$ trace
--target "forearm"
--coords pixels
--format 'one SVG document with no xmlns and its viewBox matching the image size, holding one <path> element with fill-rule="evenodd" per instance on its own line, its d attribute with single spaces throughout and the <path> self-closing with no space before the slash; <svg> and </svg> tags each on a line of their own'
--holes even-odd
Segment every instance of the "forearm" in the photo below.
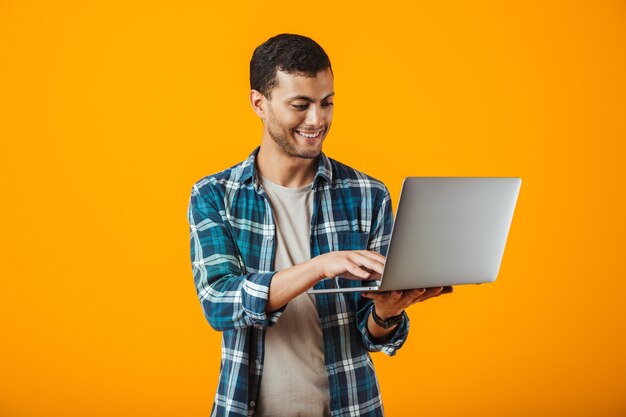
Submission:
<svg viewBox="0 0 626 417">
<path fill-rule="evenodd" d="M 266 310 L 268 312 L 272 312 L 280 308 L 313 286 L 324 277 L 315 259 L 312 259 L 276 273 L 273 277 L 270 286 L 269 295 Z"/>
</svg>

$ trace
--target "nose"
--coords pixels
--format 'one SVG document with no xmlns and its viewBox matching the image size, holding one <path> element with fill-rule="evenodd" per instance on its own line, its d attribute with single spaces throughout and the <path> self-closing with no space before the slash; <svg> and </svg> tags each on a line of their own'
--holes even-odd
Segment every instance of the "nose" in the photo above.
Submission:
<svg viewBox="0 0 626 417">
<path fill-rule="evenodd" d="M 323 116 L 321 107 L 317 105 L 310 105 L 307 113 L 305 122 L 308 126 L 315 127 L 315 128 L 320 127 L 323 121 Z"/>
</svg>

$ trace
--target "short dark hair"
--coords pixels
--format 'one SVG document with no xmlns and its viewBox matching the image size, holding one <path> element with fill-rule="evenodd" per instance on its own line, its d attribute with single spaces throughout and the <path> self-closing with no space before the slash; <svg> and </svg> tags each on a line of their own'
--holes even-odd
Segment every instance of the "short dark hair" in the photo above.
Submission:
<svg viewBox="0 0 626 417">
<path fill-rule="evenodd" d="M 250 81 L 251 89 L 257 90 L 267 98 L 271 98 L 271 90 L 279 84 L 276 75 L 278 70 L 293 74 L 303 75 L 313 77 L 319 72 L 328 68 L 332 72 L 331 64 L 327 55 L 320 45 L 310 38 L 295 34 L 279 34 L 269 39 L 255 49 L 250 62 Z"/>
</svg>

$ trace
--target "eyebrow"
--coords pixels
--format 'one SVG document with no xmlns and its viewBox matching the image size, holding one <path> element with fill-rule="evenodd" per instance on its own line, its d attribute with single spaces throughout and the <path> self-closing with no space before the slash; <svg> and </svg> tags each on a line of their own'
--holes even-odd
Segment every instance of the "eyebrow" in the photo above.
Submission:
<svg viewBox="0 0 626 417">
<path fill-rule="evenodd" d="M 308 102 L 312 102 L 316 101 L 307 96 L 302 95 L 298 95 L 290 98 L 286 101 L 303 100 Z M 334 96 L 335 93 L 333 92 L 323 98 L 322 101 L 323 101 L 333 96 Z"/>
</svg>

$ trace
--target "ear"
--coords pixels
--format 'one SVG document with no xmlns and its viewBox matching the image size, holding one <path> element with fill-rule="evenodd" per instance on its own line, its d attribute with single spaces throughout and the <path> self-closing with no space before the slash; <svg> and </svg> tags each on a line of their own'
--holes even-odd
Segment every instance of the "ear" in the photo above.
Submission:
<svg viewBox="0 0 626 417">
<path fill-rule="evenodd" d="M 251 105 L 256 114 L 262 119 L 265 119 L 266 114 L 266 110 L 267 100 L 259 91 L 252 89 L 249 96 Z"/>
</svg>

